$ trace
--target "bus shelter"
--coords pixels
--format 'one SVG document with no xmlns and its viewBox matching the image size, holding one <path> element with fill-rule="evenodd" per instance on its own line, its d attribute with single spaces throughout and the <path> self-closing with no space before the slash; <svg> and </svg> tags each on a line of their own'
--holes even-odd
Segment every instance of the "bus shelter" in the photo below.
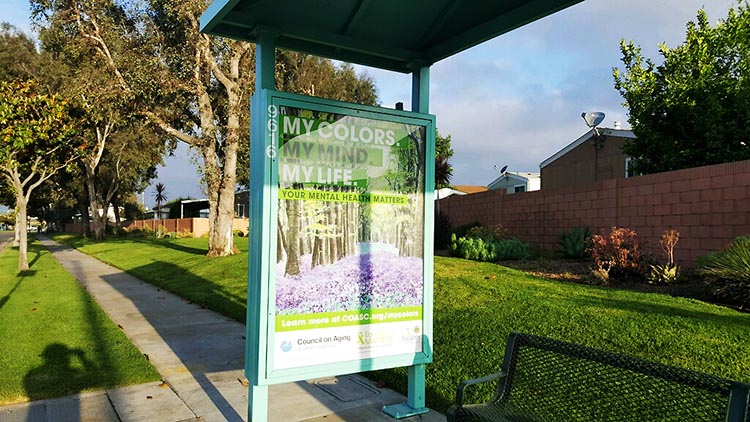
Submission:
<svg viewBox="0 0 750 422">
<path fill-rule="evenodd" d="M 583 0 L 439 0 L 406 2 L 398 0 L 329 0 L 304 2 L 288 0 L 215 0 L 201 17 L 203 33 L 256 43 L 255 93 L 251 102 L 250 230 L 245 373 L 249 381 L 248 420 L 267 421 L 268 385 L 328 376 L 405 366 L 408 372 L 407 402 L 382 409 L 397 419 L 425 413 L 425 367 L 432 362 L 433 218 L 435 116 L 429 114 L 429 66 L 454 54 L 577 3 Z M 274 69 L 276 47 L 412 75 L 411 111 L 366 106 L 275 91 Z"/>
</svg>

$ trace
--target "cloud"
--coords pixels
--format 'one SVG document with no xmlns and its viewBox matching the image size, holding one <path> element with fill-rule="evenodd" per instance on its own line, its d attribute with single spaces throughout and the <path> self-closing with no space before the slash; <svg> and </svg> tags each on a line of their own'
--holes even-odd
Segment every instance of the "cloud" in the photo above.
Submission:
<svg viewBox="0 0 750 422">
<path fill-rule="evenodd" d="M 617 119 L 627 128 L 627 110 L 621 106 L 623 100 L 614 87 L 612 68 L 620 64 L 620 39 L 632 39 L 643 48 L 645 54 L 657 60 L 657 45 L 662 42 L 675 46 L 683 41 L 686 21 L 694 19 L 702 3 L 694 0 L 645 1 L 613 2 L 606 0 L 589 0 L 578 5 L 509 33 L 434 65 L 431 72 L 431 112 L 437 115 L 438 126 L 443 134 L 451 134 L 455 153 L 452 162 L 454 169 L 453 182 L 457 184 L 488 184 L 497 177 L 492 166 L 509 165 L 510 169 L 520 171 L 538 171 L 541 162 L 577 138 L 588 129 L 580 117 L 582 111 L 603 111 L 608 115 L 603 125 L 611 127 Z M 714 22 L 725 15 L 733 0 L 712 1 L 705 9 Z M 383 94 L 390 89 L 378 81 Z"/>
<path fill-rule="evenodd" d="M 735 0 L 588 0 L 463 52 L 434 65 L 431 70 L 430 112 L 436 115 L 441 134 L 451 134 L 455 151 L 453 184 L 488 184 L 497 176 L 492 165 L 508 165 L 511 170 L 538 171 L 538 164 L 588 130 L 579 115 L 584 111 L 604 111 L 607 116 L 603 126 L 612 126 L 614 120 L 621 120 L 626 127 L 626 110 L 621 107 L 622 99 L 613 87 L 612 68 L 620 65 L 620 39 L 632 40 L 641 46 L 645 55 L 658 60 L 657 45 L 663 41 L 673 47 L 684 40 L 686 22 L 694 20 L 698 9 L 704 6 L 712 23 L 725 17 L 729 8 L 736 4 Z M 176 159 L 165 158 L 166 167 L 159 170 L 159 181 L 165 183 L 172 199 L 181 196 L 203 197 L 198 181 L 199 176 L 189 157 L 183 154 Z M 382 106 L 391 107 L 400 100 L 409 110 L 411 101 L 411 75 L 355 66 L 358 71 L 366 71 L 376 81 Z M 23 28 L 28 27 L 28 3 L 24 0 L 12 0 L 4 12 L 11 23 Z M 148 191 L 145 196 L 149 202 L 154 195 Z"/>
</svg>

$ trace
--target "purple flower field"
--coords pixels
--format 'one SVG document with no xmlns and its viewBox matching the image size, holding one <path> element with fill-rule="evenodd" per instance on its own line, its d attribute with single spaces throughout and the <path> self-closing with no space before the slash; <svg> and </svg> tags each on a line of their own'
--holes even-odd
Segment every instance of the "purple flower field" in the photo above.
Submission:
<svg viewBox="0 0 750 422">
<path fill-rule="evenodd" d="M 282 315 L 313 313 L 408 306 L 417 306 L 422 304 L 422 259 L 413 257 L 402 257 L 386 252 L 374 252 L 374 253 L 344 258 L 332 264 L 321 266 L 311 269 L 311 255 L 302 256 L 300 265 L 301 275 L 283 277 L 285 265 L 283 261 L 277 264 L 276 300 L 277 314 Z"/>
</svg>

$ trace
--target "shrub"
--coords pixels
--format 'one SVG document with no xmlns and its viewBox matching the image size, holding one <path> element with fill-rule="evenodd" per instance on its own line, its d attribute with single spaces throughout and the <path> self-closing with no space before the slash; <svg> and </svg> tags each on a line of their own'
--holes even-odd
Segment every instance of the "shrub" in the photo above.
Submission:
<svg viewBox="0 0 750 422">
<path fill-rule="evenodd" d="M 564 231 L 560 233 L 560 237 L 558 243 L 557 251 L 563 258 L 570 259 L 582 259 L 586 257 L 587 253 L 587 245 L 589 242 L 592 235 L 589 227 L 577 227 L 568 232 Z"/>
<path fill-rule="evenodd" d="M 678 282 L 680 278 L 680 268 L 675 264 L 674 257 L 674 250 L 676 245 L 679 240 L 680 232 L 674 229 L 669 229 L 664 232 L 661 237 L 660 242 L 661 247 L 664 251 L 667 257 L 667 263 L 664 265 L 650 265 L 651 270 L 649 276 L 649 282 L 653 284 L 672 284 Z"/>
<path fill-rule="evenodd" d="M 107 224 L 105 227 L 105 234 L 108 235 L 113 235 L 117 236 L 122 231 L 119 227 Z"/>
<path fill-rule="evenodd" d="M 244 237 L 244 233 L 243 231 L 238 229 L 233 229 L 232 232 L 233 236 L 238 237 Z"/>
<path fill-rule="evenodd" d="M 488 241 L 496 241 L 506 239 L 508 238 L 507 230 L 498 224 L 493 226 L 488 227 L 480 226 L 476 226 L 469 229 L 466 233 L 465 237 L 472 238 L 480 238 L 487 242 Z"/>
<path fill-rule="evenodd" d="M 195 237 L 193 233 L 188 229 L 184 229 L 182 230 L 174 233 L 174 237 L 179 239 L 180 238 L 193 238 Z"/>
<path fill-rule="evenodd" d="M 750 303 L 750 237 L 737 237 L 737 238 L 722 251 L 711 253 L 704 257 L 700 257 L 697 262 L 697 273 L 718 279 L 713 284 L 714 294 L 746 306 Z"/>
<path fill-rule="evenodd" d="M 530 258 L 531 254 L 529 245 L 526 243 L 516 239 L 505 239 L 496 242 L 496 252 L 498 260 L 521 260 Z"/>
<path fill-rule="evenodd" d="M 475 227 L 481 227 L 481 223 L 477 222 L 472 222 L 472 223 L 461 225 L 450 229 L 451 234 L 458 238 L 465 237 L 469 230 Z"/>
<path fill-rule="evenodd" d="M 731 280 L 743 283 L 750 284 L 750 237 L 738 237 L 731 243 L 723 251 L 711 253 L 704 257 L 698 258 L 698 272 L 704 275 L 713 276 L 725 280 Z"/>
<path fill-rule="evenodd" d="M 141 238 L 154 237 L 156 233 L 151 229 L 147 227 L 141 227 L 143 228 L 136 227 L 132 227 L 127 230 L 127 236 L 137 238 Z"/>
<path fill-rule="evenodd" d="M 645 274 L 643 258 L 639 249 L 639 244 L 636 231 L 626 228 L 618 228 L 613 226 L 609 235 L 593 235 L 592 240 L 592 245 L 589 250 L 594 262 L 593 274 L 607 284 L 611 278 L 619 278 L 640 277 Z"/>
<path fill-rule="evenodd" d="M 673 284 L 679 281 L 680 277 L 679 267 L 675 265 L 671 265 L 667 264 L 663 265 L 655 264 L 657 265 L 650 265 L 651 270 L 649 274 L 648 279 L 651 284 Z"/>
<path fill-rule="evenodd" d="M 451 244 L 449 249 L 452 255 L 472 260 L 491 262 L 495 262 L 501 260 L 515 260 L 526 259 L 530 257 L 530 248 L 527 244 L 516 239 L 510 239 L 488 240 L 482 237 L 471 237 L 469 236 L 457 238 L 454 233 L 451 237 Z"/>
<path fill-rule="evenodd" d="M 167 238 L 171 237 L 170 233 L 167 228 L 163 225 L 159 225 L 155 230 L 154 233 L 157 239 L 158 238 Z"/>
</svg>

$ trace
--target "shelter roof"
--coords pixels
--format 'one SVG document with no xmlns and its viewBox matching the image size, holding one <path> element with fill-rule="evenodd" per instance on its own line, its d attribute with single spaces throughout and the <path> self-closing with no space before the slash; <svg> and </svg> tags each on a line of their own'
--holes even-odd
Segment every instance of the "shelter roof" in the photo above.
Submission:
<svg viewBox="0 0 750 422">
<path fill-rule="evenodd" d="M 441 0 L 419 1 L 387 0 L 321 0 L 300 2 L 295 0 L 215 0 L 201 17 L 201 30 L 209 34 L 255 42 L 259 28 L 277 32 L 276 47 L 409 74 L 417 67 L 429 65 L 502 34 L 575 4 L 584 0 Z"/>
</svg>

